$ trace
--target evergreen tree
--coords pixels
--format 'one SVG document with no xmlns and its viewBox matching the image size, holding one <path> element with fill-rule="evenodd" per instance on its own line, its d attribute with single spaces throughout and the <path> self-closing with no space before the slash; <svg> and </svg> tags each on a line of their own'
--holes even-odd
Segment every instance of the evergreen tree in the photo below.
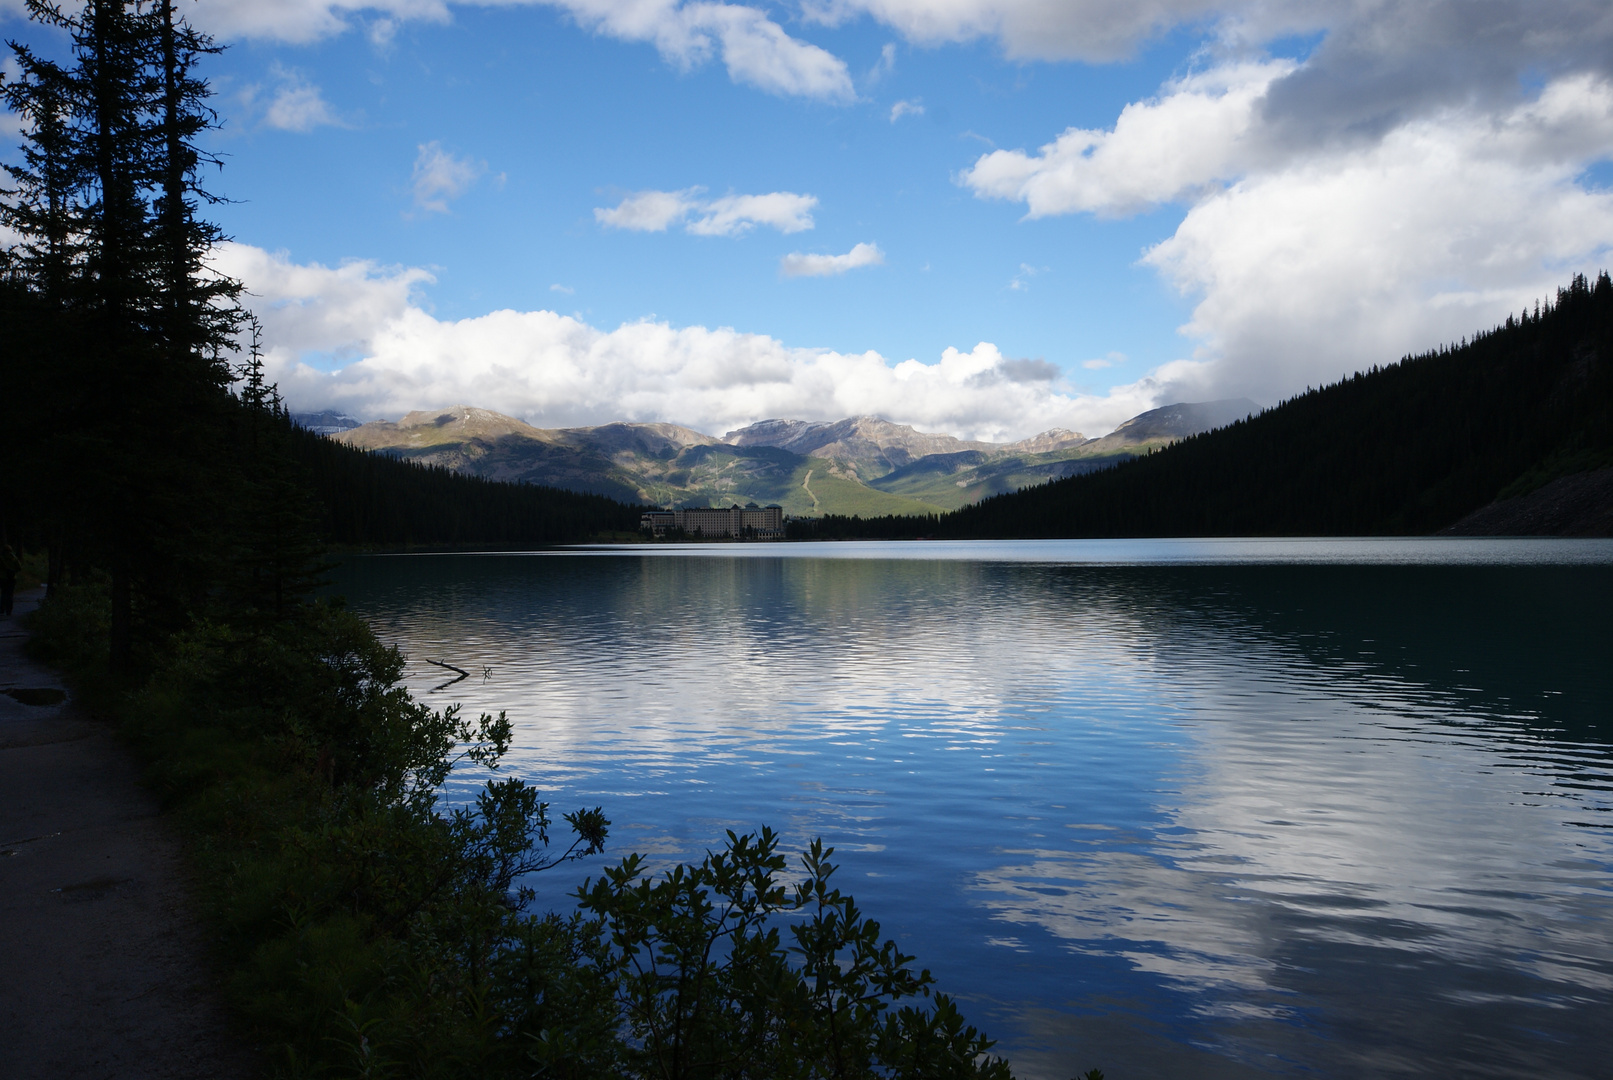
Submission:
<svg viewBox="0 0 1613 1080">
<path fill-rule="evenodd" d="M 221 235 L 195 213 L 198 200 L 211 200 L 198 181 L 198 168 L 209 160 L 196 148 L 196 137 L 216 124 L 194 64 L 218 49 L 176 17 L 171 1 L 90 0 L 73 12 L 41 0 L 27 0 L 31 17 L 68 33 L 73 62 L 57 66 L 12 43 L 23 77 L 7 88 L 7 102 L 26 119 L 23 165 L 9 170 L 17 193 L 7 220 L 24 238 L 15 276 L 56 318 L 58 345 L 34 339 L 33 354 L 8 359 L 20 386 L 38 380 L 37 371 L 56 370 L 56 424 L 43 441 L 60 467 L 51 518 L 55 542 L 111 573 L 113 666 L 127 669 L 138 633 L 178 625 L 189 602 L 207 592 L 214 501 L 224 486 L 219 449 L 232 375 L 224 357 L 238 322 L 238 284 L 208 273 L 202 260 Z"/>
<path fill-rule="evenodd" d="M 204 166 L 220 166 L 220 160 L 197 147 L 197 137 L 218 125 L 217 115 L 206 103 L 212 91 L 194 71 L 200 58 L 219 54 L 223 49 L 176 17 L 173 0 L 161 0 L 148 18 L 155 24 L 156 54 L 152 59 L 161 79 L 160 104 L 156 111 L 158 152 L 152 157 L 157 171 L 150 179 L 158 193 L 154 205 L 161 330 L 173 359 L 194 365 L 193 383 L 203 386 L 225 386 L 232 376 L 219 357 L 232 345 L 244 319 L 238 303 L 240 283 L 207 270 L 205 256 L 225 238 L 220 227 L 197 214 L 198 203 L 214 204 L 222 200 L 202 186 L 198 172 Z"/>
</svg>

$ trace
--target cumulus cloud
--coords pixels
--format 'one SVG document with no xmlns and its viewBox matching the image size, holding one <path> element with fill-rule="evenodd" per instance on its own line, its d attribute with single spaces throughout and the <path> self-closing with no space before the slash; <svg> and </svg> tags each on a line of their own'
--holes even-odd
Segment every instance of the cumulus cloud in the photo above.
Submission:
<svg viewBox="0 0 1613 1080">
<path fill-rule="evenodd" d="M 930 44 L 995 39 L 1010 58 L 1113 62 L 1133 55 L 1140 46 L 1175 28 L 1192 27 L 1207 35 L 1216 49 L 1241 50 L 1285 39 L 1318 36 L 1322 39 L 1306 75 L 1285 87 L 1277 108 L 1306 114 L 1313 123 L 1332 113 L 1335 130 L 1408 118 L 1411 110 L 1456 104 L 1478 95 L 1514 95 L 1519 84 L 1539 73 L 1613 69 L 1613 9 L 1599 0 L 1372 0 L 904 0 L 802 0 L 806 17 L 831 26 L 867 16 L 895 29 L 911 42 Z"/>
<path fill-rule="evenodd" d="M 1173 235 L 1149 251 L 1144 259 L 1186 294 L 1200 297 L 1186 330 L 1200 342 L 1200 356 L 1157 374 L 1185 391 L 1262 395 L 1293 390 L 1469 334 L 1549 293 L 1576 271 L 1593 272 L 1613 255 L 1613 192 L 1586 188 L 1579 180 L 1587 154 L 1613 152 L 1613 85 L 1580 76 L 1550 86 L 1538 100 L 1498 118 L 1463 113 L 1402 126 L 1371 147 L 1300 158 L 1281 168 L 1251 175 L 1196 204 Z"/>
<path fill-rule="evenodd" d="M 900 100 L 893 104 L 890 111 L 889 118 L 893 124 L 902 117 L 908 115 L 920 116 L 924 115 L 925 109 L 918 99 L 912 100 Z"/>
<path fill-rule="evenodd" d="M 643 191 L 626 197 L 616 207 L 594 209 L 596 221 L 610 227 L 638 231 L 664 231 L 672 225 L 682 223 L 687 232 L 698 235 L 738 236 L 760 223 L 789 234 L 814 227 L 811 211 L 819 203 L 815 196 L 784 192 L 755 195 L 731 195 L 709 200 L 700 199 L 703 188 L 696 187 L 677 191 Z"/>
<path fill-rule="evenodd" d="M 949 347 L 935 362 L 890 361 L 874 352 L 852 353 L 789 346 L 769 336 L 643 320 L 606 331 L 551 311 L 500 311 L 457 321 L 439 320 L 423 309 L 416 291 L 433 280 L 425 271 L 356 261 L 337 267 L 294 263 L 288 255 L 231 242 L 217 251 L 217 268 L 247 283 L 252 307 L 265 326 L 266 365 L 294 409 L 336 407 L 365 418 L 396 417 L 410 410 L 466 400 L 548 427 L 594 424 L 618 420 L 675 422 L 716 434 L 773 416 L 825 421 L 864 413 L 973 438 L 1008 440 L 1056 427 L 1101 432 L 1156 404 L 1153 385 L 1136 384 L 1102 398 L 1070 392 L 1046 361 L 1006 359 L 993 344 L 982 342 L 967 351 Z"/>
<path fill-rule="evenodd" d="M 594 208 L 595 221 L 610 227 L 638 231 L 664 231 L 672 224 L 684 220 L 696 204 L 694 196 L 704 189 L 692 188 L 674 192 L 651 190 L 630 195 L 614 208 Z"/>
<path fill-rule="evenodd" d="M 320 88 L 306 79 L 302 74 L 275 62 L 270 67 L 269 74 L 276 83 L 272 96 L 263 108 L 262 124 L 267 127 L 304 134 L 320 126 L 343 126 L 342 122 L 324 99 Z M 250 110 L 254 107 L 263 91 L 261 86 L 251 86 L 243 94 L 244 102 Z"/>
<path fill-rule="evenodd" d="M 1613 74 L 1613 9 L 1602 0 L 1416 0 L 1285 0 L 796 0 L 806 21 L 832 25 L 869 17 L 920 45 L 994 38 L 1011 58 L 1111 61 L 1125 58 L 1149 40 L 1180 26 L 1197 27 L 1219 49 L 1248 49 L 1286 38 L 1320 36 L 1321 42 L 1303 72 L 1272 95 L 1273 117 L 1286 116 L 1295 137 L 1326 138 L 1341 132 L 1384 130 L 1420 111 L 1484 97 L 1507 97 L 1540 76 L 1590 70 Z M 454 6 L 541 4 L 567 11 L 584 27 L 620 40 L 649 43 L 679 68 L 694 68 L 720 55 L 734 80 L 771 92 L 847 102 L 855 95 L 845 64 L 824 49 L 789 36 L 761 7 L 694 0 L 454 0 Z M 306 44 L 362 24 L 384 39 L 401 20 L 446 22 L 451 16 L 450 0 L 198 0 L 192 18 L 224 39 L 265 38 Z M 889 71 L 892 48 L 870 74 L 870 81 Z"/>
<path fill-rule="evenodd" d="M 811 212 L 818 202 L 817 197 L 786 192 L 775 192 L 770 194 L 728 196 L 711 201 L 700 207 L 700 215 L 687 226 L 689 232 L 701 235 L 733 236 L 748 231 L 754 224 L 765 224 L 787 234 L 812 229 L 814 224 Z"/>
<path fill-rule="evenodd" d="M 1174 200 L 1202 186 L 1240 174 L 1266 151 L 1250 133 L 1270 82 L 1294 70 L 1294 62 L 1280 61 L 1229 65 L 1173 82 L 1158 99 L 1126 105 L 1112 130 L 1069 129 L 1034 155 L 1021 150 L 998 150 L 980 157 L 959 179 L 979 196 L 1025 202 L 1031 218 L 1082 211 L 1113 215 L 1133 212 L 1151 204 Z"/>
<path fill-rule="evenodd" d="M 371 348 L 378 329 L 402 320 L 415 306 L 417 288 L 436 279 L 424 269 L 381 265 L 371 261 L 353 260 L 334 268 L 293 262 L 286 252 L 273 252 L 232 241 L 216 249 L 212 263 L 219 272 L 246 284 L 246 304 L 264 323 L 269 335 L 265 343 L 282 357 L 297 357 L 312 351 L 338 357 L 358 358 Z"/>
<path fill-rule="evenodd" d="M 1613 159 L 1613 7 L 1572 0 L 1526 5 L 1500 0 L 1484 5 L 1385 0 L 1369 5 L 1222 5 L 1218 10 L 1219 62 L 1163 85 L 1158 96 L 1126 106 L 1107 129 L 1070 128 L 1037 150 L 1005 149 L 981 155 L 958 179 L 980 198 L 1019 201 L 1030 219 L 1073 212 L 1117 217 L 1167 203 L 1183 205 L 1185 216 L 1173 234 L 1147 252 L 1143 260 L 1196 304 L 1185 332 L 1196 342 L 1193 353 L 1150 374 L 1164 397 L 1174 400 L 1245 394 L 1263 402 L 1490 327 L 1579 272 L 1595 272 L 1613 255 L 1612 195 L 1585 181 L 1588 168 Z M 1302 60 L 1259 58 L 1258 47 L 1279 34 L 1307 28 L 1322 31 L 1320 44 Z"/>
<path fill-rule="evenodd" d="M 449 20 L 449 6 L 446 0 L 273 0 L 199 0 L 187 16 L 199 27 L 224 39 L 267 39 L 296 44 L 307 44 L 342 33 L 353 25 L 353 16 L 363 11 L 381 16 L 383 20 L 416 20 L 441 23 Z"/>
<path fill-rule="evenodd" d="M 675 0 L 541 0 L 567 11 L 582 25 L 595 32 L 622 40 L 652 43 L 666 60 L 686 70 L 700 66 L 719 53 L 733 82 L 749 85 L 770 93 L 821 99 L 832 102 L 849 102 L 856 96 L 846 63 L 824 49 L 792 37 L 757 7 L 711 2 L 679 3 Z"/>
<path fill-rule="evenodd" d="M 448 201 L 463 195 L 486 170 L 486 162 L 477 162 L 468 158 L 458 157 L 443 149 L 438 141 L 419 145 L 412 175 L 412 188 L 416 207 L 423 212 L 448 213 Z"/>
<path fill-rule="evenodd" d="M 884 264 L 884 253 L 873 243 L 858 243 L 848 252 L 842 255 L 832 255 L 791 253 L 781 259 L 780 268 L 785 277 L 833 276 L 861 267 Z"/>
<path fill-rule="evenodd" d="M 472 0 L 463 6 L 543 5 L 564 10 L 586 29 L 620 40 L 652 44 L 668 62 L 688 71 L 719 55 L 733 80 L 772 93 L 848 103 L 856 95 L 845 63 L 824 49 L 790 36 L 760 8 L 701 0 L 685 3 L 674 0 Z M 373 42 L 384 49 L 400 21 L 448 22 L 452 15 L 448 0 L 205 0 L 200 0 L 191 18 L 200 27 L 226 40 L 258 38 L 305 44 L 340 34 L 363 22 Z"/>
</svg>

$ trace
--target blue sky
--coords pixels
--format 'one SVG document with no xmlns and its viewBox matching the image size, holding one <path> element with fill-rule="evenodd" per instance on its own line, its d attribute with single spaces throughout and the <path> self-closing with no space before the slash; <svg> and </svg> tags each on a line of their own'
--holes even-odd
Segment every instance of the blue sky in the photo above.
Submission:
<svg viewBox="0 0 1613 1080">
<path fill-rule="evenodd" d="M 281 386 L 297 407 L 339 406 L 367 418 L 464 401 L 551 426 L 622 419 L 674 421 L 717 433 L 769 415 L 824 419 L 862 412 L 975 437 L 1012 438 L 1059 425 L 1098 434 L 1139 410 L 1170 401 L 1246 395 L 1263 402 L 1492 324 L 1577 272 L 1599 269 L 1613 240 L 1605 167 L 1613 148 L 1608 5 L 1585 2 L 1202 3 L 1195 0 L 878 0 L 757 4 L 631 0 L 559 0 L 552 4 L 202 0 L 183 9 L 230 47 L 209 69 L 222 119 L 219 221 L 236 241 L 217 262 L 249 285 Z M 47 45 L 53 39 L 0 3 L 6 35 Z"/>
<path fill-rule="evenodd" d="M 912 50 L 869 23 L 817 36 L 859 75 L 859 100 L 844 105 L 777 96 L 734 85 L 719 63 L 681 73 L 643 44 L 625 44 L 580 32 L 564 15 L 539 9 L 469 10 L 447 25 L 405 24 L 384 52 L 352 33 L 304 50 L 249 44 L 228 58 L 229 81 L 276 88 L 275 64 L 318 80 L 333 113 L 356 126 L 292 133 L 232 124 L 225 188 L 244 202 L 221 215 L 236 237 L 330 264 L 354 256 L 441 268 L 431 298 L 440 317 L 466 317 L 497 307 L 559 306 L 607 327 L 648 315 L 775 335 L 796 344 L 930 358 L 947 346 L 992 339 L 1009 352 L 1074 363 L 1119 350 L 1159 363 L 1180 353 L 1185 303 L 1135 262 L 1145 247 L 1171 233 L 1178 213 L 1120 221 L 1068 218 L 1027 227 L 1020 207 L 977 200 L 953 178 L 990 147 L 1032 145 L 1076 119 L 1101 125 L 1126 103 L 1125 81 L 1151 90 L 1182 60 L 1178 49 L 1139 65 L 1147 74 L 1120 81 L 1087 66 L 1010 64 L 988 45 Z M 788 235 L 763 226 L 735 239 L 602 228 L 592 212 L 637 191 L 694 188 L 708 195 L 786 191 L 816 196 L 812 230 Z M 410 177 L 420 144 L 434 142 L 486 171 L 445 213 L 415 214 Z M 861 241 L 885 251 L 884 267 L 824 280 L 789 280 L 778 274 L 778 259 L 791 252 L 845 252 Z M 896 102 L 917 100 L 925 111 L 889 120 Z M 887 71 L 881 50 L 897 44 Z"/>
</svg>

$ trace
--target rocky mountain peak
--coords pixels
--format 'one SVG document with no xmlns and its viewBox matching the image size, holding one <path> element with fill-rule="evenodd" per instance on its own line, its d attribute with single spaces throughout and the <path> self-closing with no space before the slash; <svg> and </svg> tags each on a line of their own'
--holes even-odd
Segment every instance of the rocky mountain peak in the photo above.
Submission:
<svg viewBox="0 0 1613 1080">
<path fill-rule="evenodd" d="M 1003 446 L 1003 450 L 1015 453 L 1047 453 L 1079 446 L 1088 441 L 1082 433 L 1060 428 L 1048 430 L 1026 439 Z"/>
<path fill-rule="evenodd" d="M 444 409 L 420 410 L 409 413 L 396 422 L 376 421 L 338 433 L 334 437 L 349 444 L 371 449 L 432 446 L 447 443 L 462 443 L 477 439 L 487 440 L 513 435 L 548 441 L 553 438 L 550 434 L 514 418 L 490 410 L 456 404 Z"/>
</svg>

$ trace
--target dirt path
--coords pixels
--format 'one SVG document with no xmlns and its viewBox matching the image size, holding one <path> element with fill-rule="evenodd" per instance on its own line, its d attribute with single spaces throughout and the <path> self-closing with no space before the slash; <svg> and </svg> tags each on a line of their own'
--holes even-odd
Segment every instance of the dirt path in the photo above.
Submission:
<svg viewBox="0 0 1613 1080">
<path fill-rule="evenodd" d="M 70 699 L 48 704 L 62 684 L 52 672 L 22 654 L 24 633 L 16 618 L 0 617 L 0 1019 L 0 1076 L 10 1080 L 226 1078 L 253 1076 L 252 1058 L 232 1035 L 188 900 L 179 845 L 158 817 L 155 803 L 139 784 L 137 766 L 105 725 L 80 715 Z M 37 594 L 18 597 L 18 616 L 37 605 Z"/>
<path fill-rule="evenodd" d="M 802 486 L 812 500 L 814 512 L 819 509 L 819 503 L 817 498 L 810 488 L 809 485 L 813 470 L 809 469 L 803 479 Z"/>
</svg>

